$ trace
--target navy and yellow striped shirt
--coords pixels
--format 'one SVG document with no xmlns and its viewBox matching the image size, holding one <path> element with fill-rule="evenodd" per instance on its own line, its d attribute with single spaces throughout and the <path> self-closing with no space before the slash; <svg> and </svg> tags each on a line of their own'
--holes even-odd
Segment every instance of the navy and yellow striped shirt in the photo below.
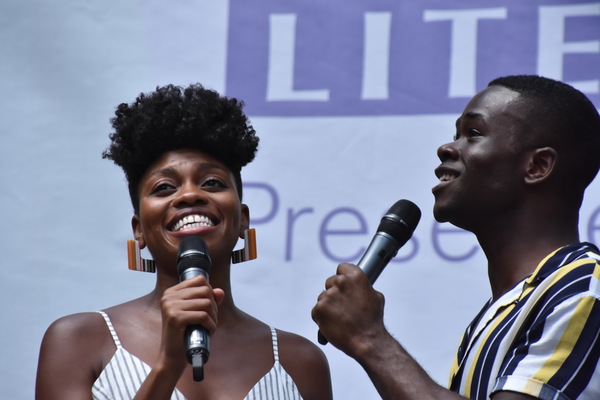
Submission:
<svg viewBox="0 0 600 400">
<path fill-rule="evenodd" d="M 545 258 L 538 266 L 534 273 L 494 302 L 489 301 L 465 331 L 454 362 L 450 379 L 450 389 L 472 399 L 489 399 L 490 394 L 499 391 L 512 391 L 526 394 L 542 399 L 600 399 L 600 256 L 598 248 L 589 243 L 576 243 L 559 249 Z"/>
</svg>

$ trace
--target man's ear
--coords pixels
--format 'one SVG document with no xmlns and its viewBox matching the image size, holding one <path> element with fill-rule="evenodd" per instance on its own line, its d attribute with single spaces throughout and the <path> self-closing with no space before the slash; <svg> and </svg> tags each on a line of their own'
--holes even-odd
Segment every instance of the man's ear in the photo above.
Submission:
<svg viewBox="0 0 600 400">
<path fill-rule="evenodd" d="M 140 223 L 139 216 L 135 215 L 134 214 L 131 221 L 134 237 L 138 242 L 139 248 L 142 249 L 146 247 L 146 246 Z"/>
<path fill-rule="evenodd" d="M 244 238 L 244 231 L 248 229 L 249 229 L 250 218 L 249 213 L 249 207 L 245 204 L 241 204 L 241 212 L 240 229 L 239 236 L 240 238 Z"/>
<path fill-rule="evenodd" d="M 538 148 L 532 151 L 529 158 L 525 178 L 525 182 L 528 184 L 536 184 L 546 180 L 552 175 L 556 165 L 558 157 L 556 150 L 551 147 L 546 147 L 542 148 Z"/>
</svg>

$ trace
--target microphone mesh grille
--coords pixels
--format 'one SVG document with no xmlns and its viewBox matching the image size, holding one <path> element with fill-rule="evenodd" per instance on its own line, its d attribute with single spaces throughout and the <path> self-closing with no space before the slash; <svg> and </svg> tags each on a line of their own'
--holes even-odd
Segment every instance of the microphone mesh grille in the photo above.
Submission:
<svg viewBox="0 0 600 400">
<path fill-rule="evenodd" d="M 204 240 L 199 236 L 193 235 L 191 236 L 187 236 L 183 238 L 180 244 L 178 252 L 177 269 L 179 273 L 191 267 L 200 267 L 208 273 L 210 272 L 211 260 L 208 254 L 208 248 Z"/>
<path fill-rule="evenodd" d="M 421 213 L 420 209 L 415 204 L 408 200 L 399 200 L 391 207 L 382 219 L 377 231 L 386 233 L 402 244 L 411 238 L 413 232 L 420 221 Z"/>
</svg>

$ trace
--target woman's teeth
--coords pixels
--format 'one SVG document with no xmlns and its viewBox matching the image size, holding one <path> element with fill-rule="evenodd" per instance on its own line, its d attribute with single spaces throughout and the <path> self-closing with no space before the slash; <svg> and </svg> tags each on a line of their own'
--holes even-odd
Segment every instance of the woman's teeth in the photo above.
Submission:
<svg viewBox="0 0 600 400">
<path fill-rule="evenodd" d="M 450 181 L 450 180 L 454 179 L 454 175 L 448 174 L 444 174 L 440 176 L 439 180 L 442 182 Z"/>
<path fill-rule="evenodd" d="M 190 215 L 183 218 L 176 223 L 172 230 L 174 231 L 178 231 L 193 228 L 205 226 L 214 226 L 214 224 L 208 217 L 199 215 Z"/>
</svg>

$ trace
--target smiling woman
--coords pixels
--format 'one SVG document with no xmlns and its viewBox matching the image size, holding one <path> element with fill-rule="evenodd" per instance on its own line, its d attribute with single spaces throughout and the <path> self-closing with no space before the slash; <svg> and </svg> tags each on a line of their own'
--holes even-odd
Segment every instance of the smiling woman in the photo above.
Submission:
<svg viewBox="0 0 600 400">
<path fill-rule="evenodd" d="M 318 399 L 328 399 L 332 396 L 328 365 L 322 351 L 305 338 L 273 328 L 245 313 L 235 305 L 230 282 L 230 266 L 233 249 L 239 238 L 244 238 L 250 223 L 250 210 L 242 201 L 241 168 L 253 160 L 259 141 L 242 110 L 242 103 L 197 85 L 181 88 L 170 85 L 139 96 L 133 104 L 120 104 L 112 121 L 115 130 L 110 136 L 112 143 L 102 156 L 112 160 L 124 170 L 133 207 L 132 229 L 139 248 L 148 248 L 156 267 L 156 287 L 148 295 L 101 311 L 69 315 L 54 322 L 46 332 L 41 347 L 36 388 L 37 399 Z M 200 276 L 180 282 L 177 270 L 178 250 L 182 239 L 191 235 L 201 236 L 206 242 L 212 263 L 210 279 Z M 201 325 L 210 335 L 210 360 L 204 368 L 204 380 L 195 381 L 185 353 L 185 332 L 189 325 Z"/>
</svg>

